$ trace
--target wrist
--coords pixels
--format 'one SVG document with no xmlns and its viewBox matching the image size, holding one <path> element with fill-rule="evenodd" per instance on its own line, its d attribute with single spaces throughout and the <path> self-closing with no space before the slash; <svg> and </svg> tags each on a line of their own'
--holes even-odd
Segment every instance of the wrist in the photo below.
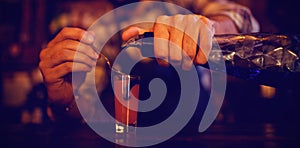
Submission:
<svg viewBox="0 0 300 148">
<path fill-rule="evenodd" d="M 215 34 L 237 34 L 239 32 L 237 27 L 233 21 L 232 20 L 232 19 L 227 16 L 223 15 L 215 15 L 217 16 L 212 16 L 208 18 L 214 22 Z"/>
<path fill-rule="evenodd" d="M 81 122 L 82 120 L 82 116 L 81 116 L 76 103 L 77 102 L 79 98 L 78 96 L 74 96 L 70 103 L 66 104 L 50 103 L 48 105 L 51 111 L 52 116 L 51 118 L 56 122 L 67 122 L 71 121 L 78 120 L 78 122 Z"/>
</svg>

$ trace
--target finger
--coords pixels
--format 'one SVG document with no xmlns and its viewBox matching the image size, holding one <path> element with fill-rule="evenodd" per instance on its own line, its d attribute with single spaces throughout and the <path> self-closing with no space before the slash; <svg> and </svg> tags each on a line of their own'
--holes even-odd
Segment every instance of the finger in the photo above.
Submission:
<svg viewBox="0 0 300 148">
<path fill-rule="evenodd" d="M 93 47 L 92 45 L 89 45 L 82 42 L 71 40 L 65 40 L 56 44 L 54 48 L 58 49 L 56 50 L 61 50 L 65 49 L 72 50 L 72 51 L 81 53 L 86 55 L 93 60 L 97 60 L 99 58 L 99 54 L 97 52 Z"/>
<path fill-rule="evenodd" d="M 154 34 L 154 52 L 155 56 L 158 60 L 159 65 L 168 66 L 169 45 L 169 37 L 168 24 L 170 24 L 170 21 L 167 16 L 161 16 L 157 18 L 156 23 L 155 23 L 153 28 Z"/>
<path fill-rule="evenodd" d="M 53 66 L 52 67 L 63 63 L 66 62 L 79 62 L 83 64 L 85 64 L 91 67 L 95 66 L 96 64 L 96 60 L 94 60 L 87 56 L 87 55 L 80 52 L 74 52 L 76 51 L 65 49 L 67 50 L 62 50 L 59 52 L 58 52 L 50 57 L 52 60 L 49 61 L 49 66 Z"/>
<path fill-rule="evenodd" d="M 89 66 L 93 66 L 96 65 L 98 54 L 93 50 L 91 46 L 86 45 L 77 41 L 69 40 L 64 40 L 53 47 L 51 48 L 47 48 L 41 51 L 40 56 L 41 61 L 45 61 L 45 63 L 48 64 L 44 66 L 48 67 L 53 67 L 66 61 L 77 61 L 88 64 Z"/>
<path fill-rule="evenodd" d="M 44 74 L 46 83 L 47 82 L 52 82 L 56 81 L 61 78 L 72 72 L 88 72 L 92 70 L 92 67 L 87 66 L 86 64 L 70 62 L 66 62 L 61 64 L 53 68 L 49 69 L 43 72 L 48 74 Z"/>
<path fill-rule="evenodd" d="M 138 35 L 142 34 L 148 30 L 137 27 L 131 27 L 127 29 L 122 33 L 122 39 L 123 41 L 127 41 L 132 38 Z"/>
<path fill-rule="evenodd" d="M 200 37 L 200 48 L 195 59 L 195 63 L 198 64 L 205 64 L 207 62 L 210 51 L 212 47 L 212 39 L 214 34 L 214 30 L 211 23 L 210 22 L 207 18 L 203 17 L 200 19 L 203 20 L 201 24 L 200 22 L 199 39 Z"/>
<path fill-rule="evenodd" d="M 182 56 L 182 44 L 184 33 L 184 28 L 185 24 L 183 20 L 183 15 L 177 15 L 173 17 L 171 23 L 172 25 L 169 30 L 170 33 L 169 38 L 170 39 L 169 46 L 169 53 L 170 61 L 173 65 L 177 66 L 181 64 Z M 178 23 L 179 22 L 181 23 Z"/>
<path fill-rule="evenodd" d="M 153 32 L 152 28 L 148 29 L 141 28 L 137 27 L 129 27 L 129 28 L 125 30 L 122 34 L 122 39 L 123 41 L 127 41 L 132 38 L 138 35 L 141 35 L 145 33 L 146 32 Z"/>
<path fill-rule="evenodd" d="M 82 29 L 78 28 L 77 28 L 66 27 L 62 29 L 54 39 L 49 42 L 48 47 L 52 47 L 53 46 L 57 43 L 67 39 L 69 39 L 83 42 L 84 43 L 90 44 L 94 42 L 95 38 L 95 33 L 94 33 L 90 31 L 86 31 Z"/>
<path fill-rule="evenodd" d="M 79 45 L 78 45 L 76 50 L 73 49 L 75 48 L 68 48 L 68 49 L 79 52 L 80 53 L 87 55 L 90 59 L 91 57 L 91 59 L 96 61 L 99 57 L 99 53 L 97 53 L 95 49 L 91 46 L 83 43 L 79 43 Z"/>
<path fill-rule="evenodd" d="M 52 48 L 49 52 L 48 54 L 55 54 L 56 52 L 60 52 L 62 50 L 66 49 L 71 50 L 75 52 L 77 51 L 87 55 L 88 56 L 92 59 L 96 60 L 97 58 L 98 60 L 99 55 L 94 49 L 91 45 L 88 45 L 78 41 L 71 40 L 67 39 L 69 40 L 66 40 L 59 42 L 55 45 Z"/>
<path fill-rule="evenodd" d="M 191 69 L 193 65 L 193 61 L 196 55 L 197 50 L 197 46 L 199 34 L 199 29 L 196 28 L 199 28 L 199 19 L 197 16 L 193 15 L 188 15 L 185 19 L 185 20 L 183 21 L 188 22 L 186 27 L 185 29 L 185 33 L 183 39 L 183 52 L 182 69 L 186 70 L 190 70 Z"/>
<path fill-rule="evenodd" d="M 44 49 L 40 54 L 40 59 L 48 62 L 49 63 L 49 67 L 52 67 L 56 65 L 60 62 L 66 61 L 70 61 L 74 60 L 75 56 L 75 55 L 79 55 L 79 60 L 85 60 L 90 64 L 88 65 L 95 65 L 96 62 L 99 56 L 94 50 L 91 46 L 81 43 L 77 41 L 71 40 L 65 40 L 63 41 L 58 43 L 54 46 L 53 47 Z M 81 58 L 81 57 L 85 57 L 82 59 Z"/>
<path fill-rule="evenodd" d="M 182 64 L 182 69 L 186 70 L 190 70 L 192 68 L 194 59 L 196 55 L 197 44 L 192 40 L 192 37 L 187 36 L 189 35 L 184 35 L 183 43 Z"/>
<path fill-rule="evenodd" d="M 122 40 L 125 41 L 126 41 L 135 36 L 139 35 L 139 28 L 137 27 L 130 27 L 129 29 L 125 30 L 122 34 Z"/>
</svg>

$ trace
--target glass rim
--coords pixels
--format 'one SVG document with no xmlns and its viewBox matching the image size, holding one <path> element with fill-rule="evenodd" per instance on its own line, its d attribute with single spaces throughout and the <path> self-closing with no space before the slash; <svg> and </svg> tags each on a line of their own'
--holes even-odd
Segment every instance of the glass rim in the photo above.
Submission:
<svg viewBox="0 0 300 148">
<path fill-rule="evenodd" d="M 126 76 L 130 78 L 131 79 L 139 79 L 139 81 L 141 76 L 140 75 L 136 75 L 132 74 L 122 73 L 112 70 L 113 72 L 113 76 L 118 76 L 118 77 L 122 76 Z"/>
</svg>

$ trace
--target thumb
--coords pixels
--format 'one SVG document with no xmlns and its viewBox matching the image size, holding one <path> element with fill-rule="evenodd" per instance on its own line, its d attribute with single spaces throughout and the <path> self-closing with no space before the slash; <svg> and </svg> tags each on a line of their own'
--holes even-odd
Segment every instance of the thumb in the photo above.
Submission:
<svg viewBox="0 0 300 148">
<path fill-rule="evenodd" d="M 122 39 L 123 41 L 127 41 L 135 36 L 143 34 L 145 32 L 152 32 L 152 28 L 150 29 L 144 29 L 137 27 L 131 27 L 127 29 L 122 33 Z"/>
</svg>

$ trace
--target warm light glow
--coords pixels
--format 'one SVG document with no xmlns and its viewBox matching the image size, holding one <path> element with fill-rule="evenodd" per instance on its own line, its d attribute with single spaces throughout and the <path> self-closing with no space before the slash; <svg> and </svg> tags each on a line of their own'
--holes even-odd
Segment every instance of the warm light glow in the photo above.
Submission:
<svg viewBox="0 0 300 148">
<path fill-rule="evenodd" d="M 276 92 L 276 88 L 264 85 L 260 85 L 260 93 L 263 98 L 270 99 L 274 97 Z"/>
</svg>

